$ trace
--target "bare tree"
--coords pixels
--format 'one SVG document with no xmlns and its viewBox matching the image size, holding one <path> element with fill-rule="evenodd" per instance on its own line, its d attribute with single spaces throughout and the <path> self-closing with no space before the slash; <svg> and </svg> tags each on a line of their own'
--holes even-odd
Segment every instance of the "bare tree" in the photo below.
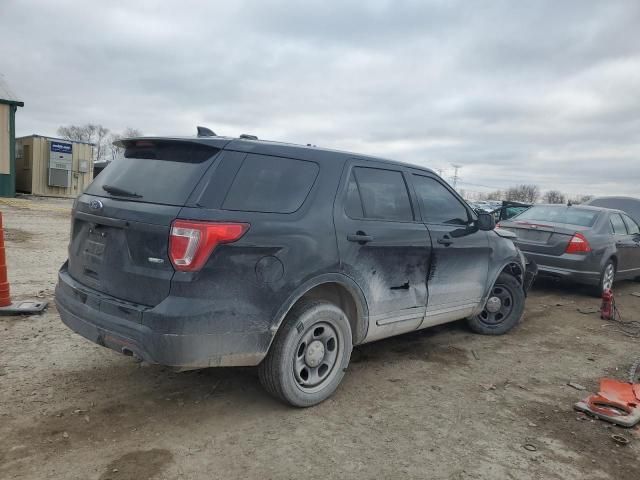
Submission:
<svg viewBox="0 0 640 480">
<path fill-rule="evenodd" d="M 137 129 L 130 127 L 126 127 L 128 128 L 125 128 L 121 135 L 122 138 L 131 138 L 140 137 L 144 134 L 138 129 Z"/>
<path fill-rule="evenodd" d="M 504 192 L 500 190 L 495 190 L 497 191 L 486 193 L 488 194 L 484 194 L 482 199 L 485 200 L 501 200 L 505 196 Z"/>
<path fill-rule="evenodd" d="M 66 140 L 90 143 L 94 144 L 94 161 L 113 160 L 119 157 L 122 153 L 121 149 L 112 143 L 123 138 L 142 137 L 142 132 L 137 129 L 129 127 L 125 128 L 122 134 L 110 133 L 109 129 L 99 124 L 88 123 L 84 125 L 78 125 L 60 126 L 57 131 L 58 135 Z"/>
<path fill-rule="evenodd" d="M 140 137 L 143 135 L 141 131 L 134 128 L 128 127 L 120 134 L 116 133 L 112 133 L 109 137 L 107 143 L 109 147 L 110 157 L 111 161 L 115 160 L 119 158 L 124 154 L 124 150 L 120 147 L 114 143 L 125 138 L 131 138 Z"/>
<path fill-rule="evenodd" d="M 578 195 L 572 199 L 572 203 L 576 204 L 580 204 L 585 203 L 594 198 L 594 196 L 592 195 L 586 195 L 580 194 Z"/>
<path fill-rule="evenodd" d="M 95 160 L 98 161 L 104 157 L 106 150 L 106 141 L 109 129 L 101 125 L 88 123 L 84 125 L 72 125 L 59 127 L 57 131 L 58 135 L 65 139 L 72 141 L 91 143 L 95 146 L 94 151 Z"/>
<path fill-rule="evenodd" d="M 566 202 L 566 198 L 564 194 L 557 190 L 550 190 L 545 193 L 543 198 L 546 203 L 553 204 L 562 204 Z"/>
<path fill-rule="evenodd" d="M 516 201 L 528 203 L 535 203 L 538 199 L 540 195 L 540 188 L 536 185 L 526 184 L 522 184 L 509 188 L 506 192 L 506 200 L 512 201 Z"/>
</svg>

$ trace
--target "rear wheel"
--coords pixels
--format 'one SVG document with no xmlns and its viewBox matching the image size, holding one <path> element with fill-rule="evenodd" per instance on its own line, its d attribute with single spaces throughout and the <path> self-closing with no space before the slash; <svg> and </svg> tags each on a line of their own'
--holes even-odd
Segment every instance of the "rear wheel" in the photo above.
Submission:
<svg viewBox="0 0 640 480">
<path fill-rule="evenodd" d="M 607 289 L 612 289 L 615 278 L 616 270 L 616 266 L 614 261 L 610 259 L 605 265 L 600 275 L 600 278 L 598 286 L 593 287 L 591 292 L 593 296 L 602 297 L 603 292 Z"/>
<path fill-rule="evenodd" d="M 272 395 L 291 405 L 299 407 L 307 407 L 315 405 L 325 400 L 336 390 L 342 379 L 349 362 L 352 349 L 352 336 L 349 322 L 344 312 L 334 304 L 324 301 L 302 301 L 291 310 L 277 334 L 266 358 L 259 366 L 259 374 L 262 385 Z"/>
<path fill-rule="evenodd" d="M 474 332 L 487 335 L 500 335 L 506 333 L 519 323 L 524 312 L 525 296 L 523 288 L 519 281 L 514 276 L 504 273 L 499 276 L 490 293 L 486 303 L 483 309 L 478 315 L 471 317 L 467 320 L 469 326 Z"/>
</svg>

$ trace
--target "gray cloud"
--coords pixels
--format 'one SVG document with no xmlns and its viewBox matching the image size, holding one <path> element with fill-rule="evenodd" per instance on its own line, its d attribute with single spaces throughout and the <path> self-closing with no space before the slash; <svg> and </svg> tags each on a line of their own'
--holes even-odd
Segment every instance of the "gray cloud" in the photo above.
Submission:
<svg viewBox="0 0 640 480">
<path fill-rule="evenodd" d="M 527 181 L 573 193 L 622 193 L 640 195 L 640 42 L 635 41 L 640 20 L 640 4 L 634 0 L 613 2 L 587 1 L 485 2 L 417 1 L 318 1 L 299 3 L 278 1 L 228 2 L 105 2 L 5 0 L 0 8 L 0 69 L 26 104 L 18 116 L 18 134 L 53 134 L 60 124 L 98 122 L 117 131 L 131 125 L 149 134 L 192 134 L 196 124 L 210 125 L 219 134 L 255 133 L 261 137 L 352 150 L 449 170 L 451 162 L 460 163 L 464 189 L 481 191 Z"/>
</svg>

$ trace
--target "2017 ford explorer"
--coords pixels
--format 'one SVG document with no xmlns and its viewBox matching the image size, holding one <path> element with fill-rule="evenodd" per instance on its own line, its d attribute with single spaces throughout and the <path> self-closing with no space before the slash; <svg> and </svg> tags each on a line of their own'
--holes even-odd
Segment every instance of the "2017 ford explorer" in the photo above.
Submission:
<svg viewBox="0 0 640 480">
<path fill-rule="evenodd" d="M 495 232 L 490 214 L 476 215 L 459 196 L 431 170 L 351 153 L 244 138 L 223 138 L 206 132 L 195 138 L 144 138 L 123 140 L 124 158 L 111 164 L 74 203 L 68 261 L 61 267 L 55 298 L 63 322 L 76 332 L 98 344 L 151 363 L 183 368 L 259 365 L 260 380 L 270 393 L 295 406 L 316 405 L 334 392 L 344 375 L 353 346 L 466 317 L 474 332 L 502 335 L 519 322 L 533 272 L 526 270 L 525 259 L 511 241 Z"/>
</svg>

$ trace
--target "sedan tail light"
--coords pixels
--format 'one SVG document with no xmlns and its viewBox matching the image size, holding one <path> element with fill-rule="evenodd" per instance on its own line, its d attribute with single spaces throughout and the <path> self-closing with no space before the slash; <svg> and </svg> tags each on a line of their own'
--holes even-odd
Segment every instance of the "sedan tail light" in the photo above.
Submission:
<svg viewBox="0 0 640 480">
<path fill-rule="evenodd" d="M 565 253 L 587 253 L 591 251 L 590 245 L 584 235 L 578 232 L 573 235 L 568 244 L 566 248 Z"/>
<path fill-rule="evenodd" d="M 169 257 L 175 269 L 181 271 L 197 271 L 202 268 L 215 248 L 220 244 L 231 243 L 240 239 L 249 228 L 249 224 L 243 223 L 224 223 L 197 221 L 175 220 L 171 228 L 169 242 Z"/>
</svg>

